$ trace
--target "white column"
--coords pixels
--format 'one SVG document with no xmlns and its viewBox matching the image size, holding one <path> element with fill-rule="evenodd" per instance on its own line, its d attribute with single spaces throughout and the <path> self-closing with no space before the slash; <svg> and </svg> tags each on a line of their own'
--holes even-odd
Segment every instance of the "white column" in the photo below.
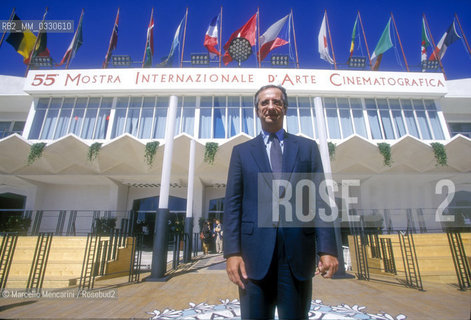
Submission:
<svg viewBox="0 0 471 320">
<path fill-rule="evenodd" d="M 22 135 L 23 138 L 28 139 L 30 132 L 32 128 L 33 120 L 35 116 L 36 110 L 35 106 L 37 105 L 39 100 L 38 98 L 34 98 L 31 104 L 29 112 L 27 117 Z"/>
<path fill-rule="evenodd" d="M 323 166 L 324 172 L 329 174 L 332 172 L 331 167 L 328 147 L 327 136 L 327 131 L 325 123 L 325 117 L 324 117 L 322 101 L 320 97 L 315 97 L 314 102 L 316 117 L 316 124 L 318 128 L 319 147 Z"/>
<path fill-rule="evenodd" d="M 193 215 L 193 202 L 194 186 L 194 182 L 195 160 L 195 141 L 193 138 L 190 143 L 189 164 L 188 176 L 187 195 L 186 217 L 190 219 Z"/>
<path fill-rule="evenodd" d="M 318 128 L 320 153 L 326 180 L 333 180 L 327 138 L 327 130 L 325 124 L 325 119 L 323 109 L 322 99 L 319 97 L 315 97 L 314 101 L 316 116 L 316 120 Z M 341 241 L 340 226 L 341 218 L 339 217 L 334 223 L 334 227 L 337 249 L 339 265 L 337 275 L 341 276 L 345 275 L 345 270 L 343 256 L 342 239 Z M 328 187 L 327 192 L 329 196 L 330 203 L 330 207 L 332 208 L 336 207 L 335 196 Z"/>
<path fill-rule="evenodd" d="M 160 186 L 159 209 L 168 209 L 169 192 L 172 160 L 173 152 L 173 146 L 175 130 L 176 114 L 177 110 L 178 98 L 177 96 L 170 96 L 168 109 L 167 114 L 166 128 L 165 137 L 165 146 L 162 169 L 161 182 Z"/>
</svg>

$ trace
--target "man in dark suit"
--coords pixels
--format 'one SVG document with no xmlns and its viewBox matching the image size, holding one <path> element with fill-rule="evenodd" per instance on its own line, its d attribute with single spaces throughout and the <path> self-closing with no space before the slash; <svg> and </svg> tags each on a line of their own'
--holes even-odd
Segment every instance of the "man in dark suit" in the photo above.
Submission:
<svg viewBox="0 0 471 320">
<path fill-rule="evenodd" d="M 274 222 L 271 227 L 262 226 L 260 219 L 266 220 L 271 213 L 270 205 L 259 205 L 266 199 L 260 199 L 260 175 L 273 175 L 277 180 L 285 173 L 307 173 L 314 174 L 323 172 L 320 155 L 315 141 L 289 134 L 283 130 L 283 121 L 288 105 L 286 90 L 280 86 L 268 85 L 259 89 L 255 96 L 254 102 L 262 127 L 262 133 L 252 140 L 234 147 L 229 168 L 224 209 L 224 256 L 227 260 L 227 272 L 231 281 L 239 286 L 242 319 L 272 319 L 277 308 L 280 319 L 307 319 L 312 293 L 312 278 L 315 273 L 316 250 L 319 256 L 318 271 L 323 277 L 330 278 L 338 269 L 337 253 L 334 232 L 331 227 L 315 225 L 307 228 L 297 227 L 286 228 Z"/>
</svg>

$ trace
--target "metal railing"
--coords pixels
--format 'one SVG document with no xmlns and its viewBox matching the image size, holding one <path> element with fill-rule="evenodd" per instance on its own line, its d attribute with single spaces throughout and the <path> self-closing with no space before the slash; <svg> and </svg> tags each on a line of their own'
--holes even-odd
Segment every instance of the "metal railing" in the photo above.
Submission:
<svg viewBox="0 0 471 320">
<path fill-rule="evenodd" d="M 417 288 L 418 290 L 423 291 L 422 278 L 421 280 L 420 270 L 414 243 L 413 234 L 407 231 L 399 231 L 398 233 L 399 237 L 401 250 L 403 258 L 404 267 L 406 280 L 406 285 L 413 288 Z"/>
<path fill-rule="evenodd" d="M 2 243 L 0 249 L 0 289 L 4 289 L 6 286 L 12 261 L 16 247 L 18 237 L 18 233 L 5 233 L 1 235 L 3 236 Z"/>
<path fill-rule="evenodd" d="M 392 244 L 392 240 L 389 238 L 381 238 L 381 243 L 382 257 L 384 266 L 384 270 L 386 273 L 397 274 L 396 266 L 394 256 Z"/>
<path fill-rule="evenodd" d="M 53 237 L 53 233 L 40 233 L 37 237 L 36 245 L 29 276 L 27 285 L 27 289 L 33 289 L 37 290 L 42 288 L 43 283 L 49 255 Z"/>
<path fill-rule="evenodd" d="M 471 273 L 469 264 L 467 258 L 464 245 L 460 233 L 455 231 L 447 232 L 447 235 L 452 255 L 459 286 L 461 290 L 465 290 L 471 287 Z"/>
</svg>

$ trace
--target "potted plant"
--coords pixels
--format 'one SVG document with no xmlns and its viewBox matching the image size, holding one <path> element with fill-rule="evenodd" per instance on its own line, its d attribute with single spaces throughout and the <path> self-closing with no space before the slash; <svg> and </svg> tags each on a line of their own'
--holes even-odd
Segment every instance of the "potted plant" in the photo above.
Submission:
<svg viewBox="0 0 471 320">
<path fill-rule="evenodd" d="M 23 234 L 27 233 L 28 230 L 31 224 L 31 218 L 26 218 L 19 215 L 15 215 L 8 217 L 8 218 L 4 224 L 0 228 L 1 231 L 8 232 L 17 232 Z"/>
<path fill-rule="evenodd" d="M 98 235 L 109 235 L 114 229 L 116 225 L 116 218 L 112 218 L 100 217 L 102 218 L 97 218 L 95 219 L 94 230 L 97 236 Z"/>
</svg>

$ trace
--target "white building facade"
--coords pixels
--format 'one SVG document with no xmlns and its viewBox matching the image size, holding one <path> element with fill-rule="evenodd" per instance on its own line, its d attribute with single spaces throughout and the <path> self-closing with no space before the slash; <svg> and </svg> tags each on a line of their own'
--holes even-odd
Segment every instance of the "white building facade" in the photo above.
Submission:
<svg viewBox="0 0 471 320">
<path fill-rule="evenodd" d="M 0 108 L 0 196 L 2 210 L 21 209 L 33 219 L 31 229 L 61 233 L 89 232 L 94 218 L 101 217 L 117 217 L 117 227 L 127 228 L 131 224 L 145 224 L 157 207 L 161 187 L 163 160 L 169 140 L 165 133 L 171 122 L 175 125 L 168 205 L 171 212 L 194 217 L 196 233 L 199 218 L 222 218 L 223 204 L 229 161 L 233 146 L 248 140 L 261 132 L 253 103 L 253 96 L 259 87 L 268 84 L 284 85 L 289 95 L 289 105 L 284 127 L 288 132 L 315 140 L 320 144 L 324 165 L 338 184 L 335 197 L 342 212 L 368 216 L 379 216 L 384 229 L 394 230 L 409 227 L 426 230 L 437 230 L 441 227 L 437 217 L 448 208 L 459 207 L 469 212 L 471 188 L 471 79 L 445 81 L 443 74 L 301 69 L 189 68 L 147 69 L 33 70 L 24 78 L 1 76 Z M 442 144 L 447 156 L 446 165 L 438 165 L 432 143 Z M 213 163 L 204 160 L 208 142 L 217 143 L 218 147 Z M 386 143 L 390 148 L 391 164 L 386 166 L 377 143 Z M 38 158 L 28 164 L 31 147 L 38 143 L 46 143 Z M 145 157 L 149 142 L 158 141 L 159 146 L 151 164 Z M 177 97 L 176 116 L 174 120 L 168 113 L 171 96 Z M 98 152 L 89 157 L 91 146 L 99 142 Z M 131 217 L 130 211 L 141 212 Z M 352 179 L 360 183 L 348 185 Z"/>
</svg>

